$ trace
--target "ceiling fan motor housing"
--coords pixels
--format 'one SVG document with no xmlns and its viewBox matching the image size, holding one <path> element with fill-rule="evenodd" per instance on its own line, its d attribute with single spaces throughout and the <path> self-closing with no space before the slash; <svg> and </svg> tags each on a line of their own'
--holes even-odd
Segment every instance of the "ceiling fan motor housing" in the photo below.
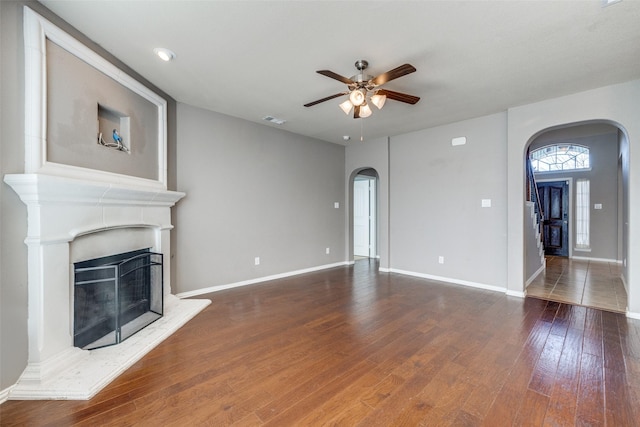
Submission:
<svg viewBox="0 0 640 427">
<path fill-rule="evenodd" d="M 374 77 L 370 75 L 365 75 L 363 71 L 369 66 L 368 61 L 362 59 L 355 62 L 355 67 L 361 72 L 351 77 L 351 80 L 357 84 L 353 85 L 353 89 L 358 88 L 365 88 L 367 83 Z"/>
</svg>

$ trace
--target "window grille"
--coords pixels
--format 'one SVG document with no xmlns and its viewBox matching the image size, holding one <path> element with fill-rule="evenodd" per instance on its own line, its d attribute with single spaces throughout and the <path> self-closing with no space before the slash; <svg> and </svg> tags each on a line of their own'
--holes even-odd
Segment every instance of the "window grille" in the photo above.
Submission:
<svg viewBox="0 0 640 427">
<path fill-rule="evenodd" d="M 590 155 L 588 147 L 575 144 L 555 144 L 542 147 L 538 149 L 531 151 L 530 156 L 532 167 L 535 172 L 549 172 L 588 169 L 590 168 Z"/>
</svg>

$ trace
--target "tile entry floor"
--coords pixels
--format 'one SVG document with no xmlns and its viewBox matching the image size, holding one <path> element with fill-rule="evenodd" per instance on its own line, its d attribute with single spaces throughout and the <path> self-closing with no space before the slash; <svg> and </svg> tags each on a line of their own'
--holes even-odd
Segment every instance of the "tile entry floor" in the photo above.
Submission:
<svg viewBox="0 0 640 427">
<path fill-rule="evenodd" d="M 527 296 L 545 299 L 553 301 L 585 306 L 616 312 L 626 313 L 627 304 L 627 294 L 620 276 L 621 272 L 621 265 L 614 262 L 603 262 L 584 260 L 576 260 L 563 257 L 551 257 L 546 257 L 546 269 L 526 288 Z"/>
</svg>

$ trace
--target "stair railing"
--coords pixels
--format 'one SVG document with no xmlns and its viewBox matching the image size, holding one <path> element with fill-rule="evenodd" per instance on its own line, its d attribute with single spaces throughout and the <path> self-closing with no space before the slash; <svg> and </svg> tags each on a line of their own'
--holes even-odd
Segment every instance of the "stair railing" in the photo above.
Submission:
<svg viewBox="0 0 640 427">
<path fill-rule="evenodd" d="M 532 164 L 528 154 L 527 155 L 527 200 L 534 202 L 535 211 L 537 218 L 538 227 L 541 240 L 544 244 L 544 236 L 543 219 L 544 217 L 541 200 L 540 199 L 538 189 L 536 184 L 534 172 Z"/>
</svg>

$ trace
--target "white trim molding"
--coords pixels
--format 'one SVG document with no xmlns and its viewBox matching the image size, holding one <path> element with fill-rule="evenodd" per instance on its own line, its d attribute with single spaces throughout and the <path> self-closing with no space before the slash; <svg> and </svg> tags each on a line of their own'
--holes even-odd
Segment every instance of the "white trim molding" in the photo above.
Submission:
<svg viewBox="0 0 640 427">
<path fill-rule="evenodd" d="M 11 391 L 15 386 L 16 385 L 13 385 L 9 387 L 0 391 L 0 405 L 6 401 L 8 400 L 9 395 Z"/>
<path fill-rule="evenodd" d="M 532 281 L 539 276 L 546 268 L 546 258 L 544 262 L 537 271 L 533 273 L 529 279 L 528 278 L 525 284 L 525 288 L 530 285 Z"/>
<path fill-rule="evenodd" d="M 214 286 L 186 292 L 180 293 L 176 295 L 179 298 L 187 298 L 224 290 L 239 287 L 263 283 L 269 281 L 293 276 L 332 268 L 351 265 L 354 264 L 347 261 L 323 265 L 309 268 L 262 277 L 238 282 L 227 284 Z"/>
<path fill-rule="evenodd" d="M 640 320 L 640 313 L 634 312 L 626 311 L 626 316 L 627 318 L 636 319 Z"/>
<path fill-rule="evenodd" d="M 526 291 L 521 291 L 507 290 L 506 293 L 507 296 L 509 296 L 521 298 L 525 298 L 527 294 Z"/>
<path fill-rule="evenodd" d="M 581 260 L 586 261 L 601 262 L 618 263 L 619 261 L 615 259 L 599 258 L 588 257 L 576 256 L 571 256 L 570 258 L 574 260 Z"/>
<path fill-rule="evenodd" d="M 113 182 L 147 187 L 154 186 L 163 189 L 167 189 L 167 101 L 125 73 L 96 53 L 37 13 L 25 6 L 24 11 L 25 79 L 25 174 L 36 173 L 74 177 L 90 177 L 93 181 Z M 157 164 L 157 180 L 148 179 L 51 162 L 47 158 L 47 77 L 46 60 L 47 56 L 46 43 L 47 38 L 75 56 L 114 80 L 121 85 L 139 95 L 155 106 L 157 110 L 157 149 L 158 153 Z"/>
<path fill-rule="evenodd" d="M 409 271 L 390 268 L 388 272 L 395 273 L 428 279 L 443 282 L 470 287 L 493 291 L 497 292 L 506 293 L 507 291 L 506 287 L 502 287 L 474 282 L 463 280 L 427 274 L 414 272 Z"/>
</svg>

